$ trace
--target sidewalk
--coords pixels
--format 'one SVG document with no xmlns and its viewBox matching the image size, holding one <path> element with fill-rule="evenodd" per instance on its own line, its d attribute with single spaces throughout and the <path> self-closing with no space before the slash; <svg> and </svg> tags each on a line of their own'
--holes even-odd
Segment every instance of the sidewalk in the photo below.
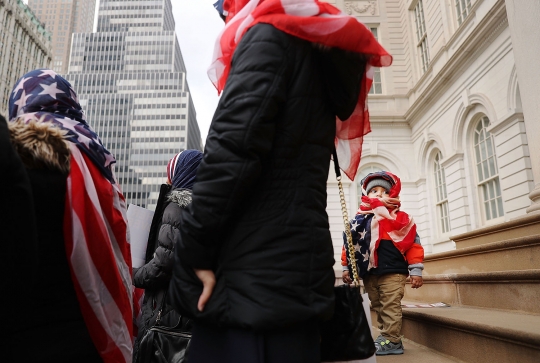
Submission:
<svg viewBox="0 0 540 363">
<path fill-rule="evenodd" d="M 404 354 L 400 355 L 378 356 L 376 358 L 377 363 L 463 363 L 463 361 L 452 358 L 442 354 L 433 350 L 417 344 L 414 342 L 404 338 L 403 342 L 405 350 Z"/>
</svg>

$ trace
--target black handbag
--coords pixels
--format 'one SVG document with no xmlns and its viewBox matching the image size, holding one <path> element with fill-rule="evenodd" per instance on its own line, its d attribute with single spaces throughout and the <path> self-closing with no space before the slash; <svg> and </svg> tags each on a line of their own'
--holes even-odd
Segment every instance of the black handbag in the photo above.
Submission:
<svg viewBox="0 0 540 363">
<path fill-rule="evenodd" d="M 335 170 L 339 187 L 340 199 L 342 209 L 350 261 L 352 269 L 354 281 L 352 285 L 343 285 L 334 287 L 335 297 L 335 306 L 333 318 L 321 325 L 321 361 L 330 362 L 367 359 L 375 354 L 376 350 L 367 318 L 363 308 L 358 275 L 348 216 L 336 151 L 334 150 L 333 155 Z"/>
<path fill-rule="evenodd" d="M 179 319 L 177 326 L 171 327 L 160 326 L 160 322 L 164 304 L 166 297 L 166 293 L 163 298 L 161 306 L 156 319 L 156 323 L 148 330 L 141 340 L 137 357 L 137 363 L 186 363 L 187 357 L 192 334 L 185 329 L 186 324 L 182 324 L 183 319 Z"/>
<path fill-rule="evenodd" d="M 334 287 L 335 297 L 335 308 L 333 317 L 328 321 L 322 323 L 321 330 L 321 361 L 326 362 L 357 360 L 366 359 L 374 355 L 376 350 L 372 336 L 370 327 L 362 305 L 362 299 L 359 286 L 351 285 L 342 285 Z"/>
</svg>

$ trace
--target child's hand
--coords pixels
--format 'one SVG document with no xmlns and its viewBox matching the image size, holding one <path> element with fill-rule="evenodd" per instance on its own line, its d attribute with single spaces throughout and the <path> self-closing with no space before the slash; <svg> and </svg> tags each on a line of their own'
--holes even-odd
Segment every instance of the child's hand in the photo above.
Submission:
<svg viewBox="0 0 540 363">
<path fill-rule="evenodd" d="M 350 277 L 350 272 L 348 270 L 344 270 L 342 274 L 342 279 L 344 283 L 348 284 L 352 284 L 353 281 L 352 280 Z"/>
<path fill-rule="evenodd" d="M 421 287 L 423 284 L 423 280 L 421 276 L 410 276 L 411 287 L 416 289 L 417 288 Z"/>
</svg>

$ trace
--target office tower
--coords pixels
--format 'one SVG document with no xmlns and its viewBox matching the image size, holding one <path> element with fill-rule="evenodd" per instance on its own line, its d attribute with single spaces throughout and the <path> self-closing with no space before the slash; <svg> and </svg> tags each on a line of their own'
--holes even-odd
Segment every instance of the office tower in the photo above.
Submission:
<svg viewBox="0 0 540 363">
<path fill-rule="evenodd" d="M 155 207 L 160 185 L 166 181 L 166 166 L 169 159 L 182 149 L 202 149 L 200 134 L 195 112 L 186 80 L 186 71 L 174 29 L 174 22 L 170 0 L 126 1 L 103 0 L 99 7 L 97 33 L 74 34 L 68 78 L 78 93 L 81 104 L 87 113 L 87 119 L 117 160 L 115 171 L 128 202 L 151 209 Z"/>
<path fill-rule="evenodd" d="M 7 109 L 11 90 L 17 80 L 28 71 L 39 68 L 50 67 L 52 57 L 51 54 L 51 35 L 44 27 L 31 9 L 20 0 L 0 0 L 0 112 L 7 116 Z"/>
<path fill-rule="evenodd" d="M 96 0 L 28 0 L 28 4 L 41 21 L 45 24 L 46 29 L 52 33 L 53 55 L 53 69 L 58 73 L 63 74 L 67 73 L 69 60 L 69 55 L 72 37 L 72 33 L 77 33 L 92 32 L 94 23 L 95 8 Z"/>
</svg>

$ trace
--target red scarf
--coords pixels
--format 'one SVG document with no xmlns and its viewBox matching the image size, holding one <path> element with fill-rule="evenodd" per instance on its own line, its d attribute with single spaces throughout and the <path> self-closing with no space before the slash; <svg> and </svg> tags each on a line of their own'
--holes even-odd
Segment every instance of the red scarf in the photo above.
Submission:
<svg viewBox="0 0 540 363">
<path fill-rule="evenodd" d="M 406 212 L 399 211 L 400 205 L 399 194 L 401 190 L 401 183 L 399 178 L 390 172 L 384 172 L 393 179 L 394 184 L 389 193 L 390 197 L 378 198 L 370 198 L 364 195 L 362 197 L 362 202 L 356 214 L 374 214 L 370 224 L 371 232 L 371 240 L 369 243 L 370 257 L 368 269 L 374 268 L 378 266 L 378 259 L 377 250 L 381 239 L 391 239 L 396 247 L 401 253 L 405 253 L 413 245 L 416 235 L 416 225 L 413 219 Z"/>
<path fill-rule="evenodd" d="M 342 121 L 336 119 L 336 133 L 335 144 L 341 168 L 350 179 L 354 180 L 360 161 L 363 136 L 371 131 L 367 106 L 367 95 L 371 87 L 374 67 L 390 66 L 392 58 L 377 41 L 369 29 L 355 18 L 345 14 L 330 4 L 316 0 L 225 0 L 223 8 L 227 15 L 227 24 L 217 39 L 212 63 L 208 71 L 208 75 L 220 94 L 224 88 L 229 73 L 234 52 L 246 31 L 258 23 L 267 23 L 286 33 L 310 42 L 344 50 L 369 55 L 369 60 L 363 78 L 358 104 L 349 119 Z"/>
</svg>

